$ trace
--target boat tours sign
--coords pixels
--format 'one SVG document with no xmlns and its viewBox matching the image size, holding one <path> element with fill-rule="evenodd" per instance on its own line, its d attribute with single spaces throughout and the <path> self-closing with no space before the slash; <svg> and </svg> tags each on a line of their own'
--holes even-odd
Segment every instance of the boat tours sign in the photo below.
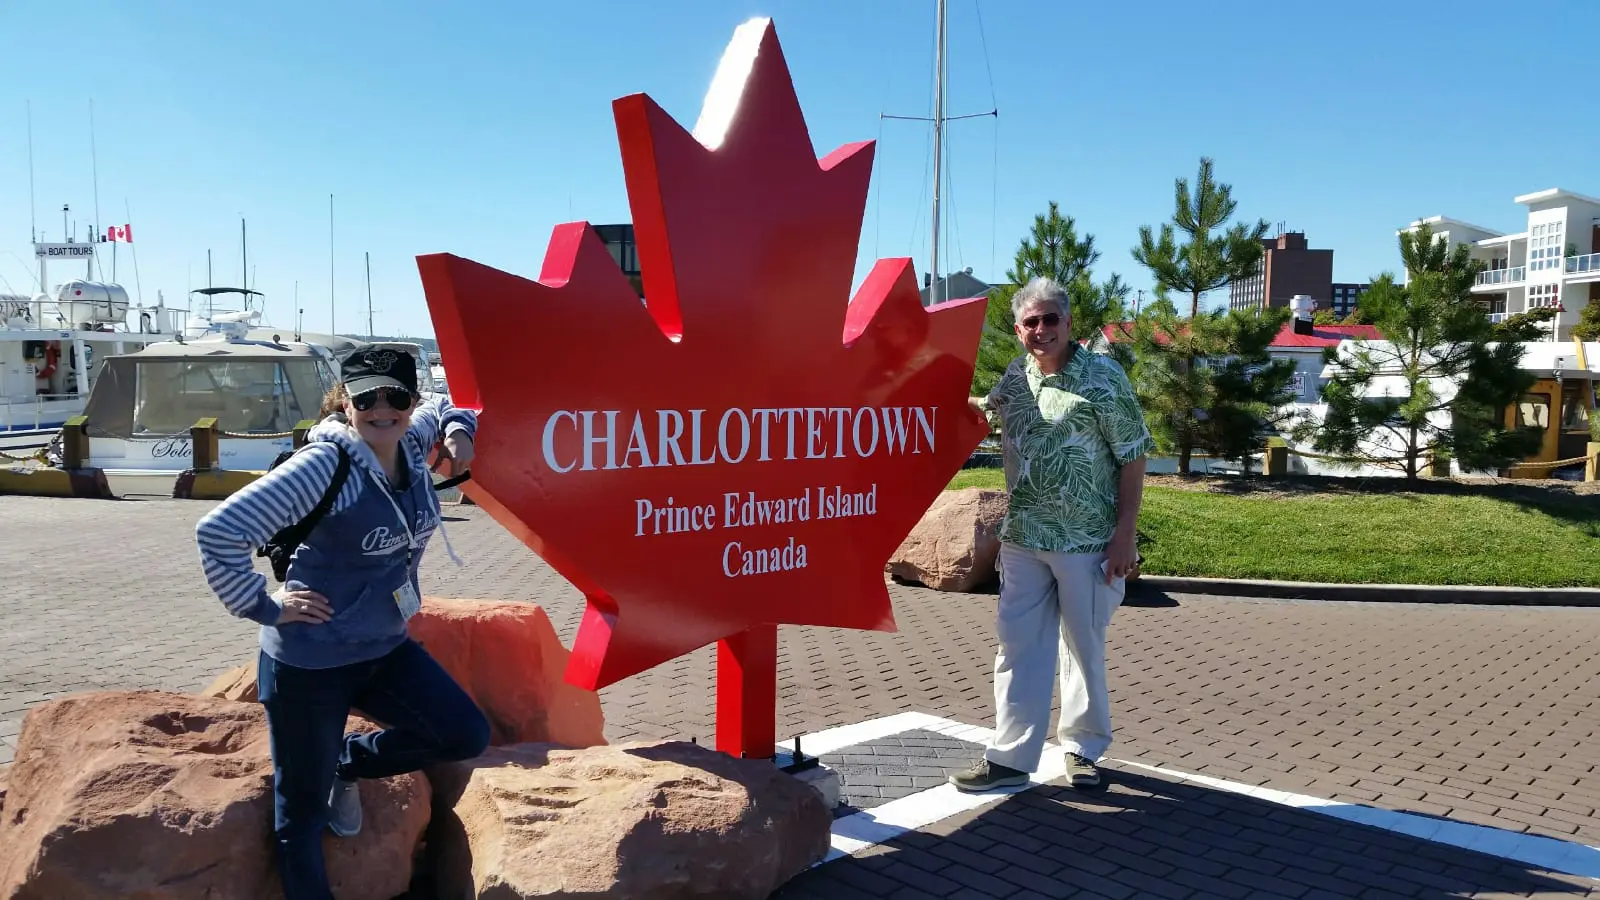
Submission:
<svg viewBox="0 0 1600 900">
<path fill-rule="evenodd" d="M 34 243 L 36 258 L 47 260 L 86 260 L 92 258 L 95 253 L 93 243 Z"/>
<path fill-rule="evenodd" d="M 756 19 L 735 32 L 692 134 L 643 94 L 615 100 L 614 111 L 642 274 L 643 301 L 595 230 L 584 222 L 557 226 L 537 282 L 444 253 L 418 259 L 454 402 L 481 412 L 470 497 L 585 593 L 589 605 L 574 644 L 568 681 L 594 690 L 715 641 L 719 643 L 718 747 L 742 755 L 771 756 L 778 624 L 894 629 L 884 572 L 887 560 L 988 430 L 966 403 L 986 303 L 982 298 L 923 307 L 911 259 L 880 260 L 850 298 L 873 152 L 871 142 L 851 144 L 817 160 L 773 26 Z"/>
</svg>

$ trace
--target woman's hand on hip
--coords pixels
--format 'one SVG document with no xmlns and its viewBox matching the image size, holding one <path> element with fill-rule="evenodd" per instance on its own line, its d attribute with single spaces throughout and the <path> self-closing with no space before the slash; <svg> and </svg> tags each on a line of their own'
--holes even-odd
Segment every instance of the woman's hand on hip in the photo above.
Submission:
<svg viewBox="0 0 1600 900">
<path fill-rule="evenodd" d="M 331 619 L 333 612 L 330 602 L 322 595 L 314 591 L 304 590 L 280 590 L 273 598 L 281 610 L 276 626 L 292 623 L 322 624 Z"/>
</svg>

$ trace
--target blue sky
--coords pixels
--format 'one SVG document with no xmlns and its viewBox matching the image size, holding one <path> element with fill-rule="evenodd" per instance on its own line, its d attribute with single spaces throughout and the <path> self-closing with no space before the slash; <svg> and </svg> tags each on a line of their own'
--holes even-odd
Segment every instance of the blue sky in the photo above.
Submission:
<svg viewBox="0 0 1600 900">
<path fill-rule="evenodd" d="M 250 261 L 271 322 L 292 327 L 296 281 L 308 331 L 329 326 L 328 194 L 335 195 L 334 292 L 339 331 L 366 330 L 362 251 L 370 251 L 378 332 L 432 334 L 414 257 L 448 250 L 520 274 L 537 275 L 551 226 L 566 221 L 617 222 L 629 217 L 609 102 L 642 90 L 691 127 L 723 47 L 739 22 L 758 14 L 774 17 L 819 154 L 851 140 L 880 139 L 857 277 L 879 256 L 928 257 L 928 127 L 879 119 L 880 113 L 927 115 L 932 105 L 933 0 L 699 0 L 676 3 L 423 2 L 122 3 L 87 0 L 66 13 L 43 1 L 0 4 L 6 63 L 0 82 L 0 291 L 32 291 L 26 103 L 31 100 L 37 220 L 49 239 L 59 239 L 63 202 L 82 230 L 95 217 L 88 110 L 93 99 L 101 226 L 132 221 L 138 250 L 138 278 L 123 247 L 117 279 L 152 303 L 159 288 L 174 305 L 206 281 L 206 249 L 212 249 L 216 283 L 240 281 L 239 217 L 248 219 Z M 1307 231 L 1313 246 L 1335 248 L 1335 279 L 1359 281 L 1397 265 L 1393 230 L 1418 217 L 1441 213 L 1506 230 L 1524 224 L 1513 195 L 1555 186 L 1600 195 L 1600 115 L 1595 115 L 1592 37 L 1600 32 L 1600 3 L 1587 0 L 1542 3 L 1535 17 L 1502 2 L 1285 4 L 1148 2 L 1133 4 L 950 0 L 950 114 L 1000 110 L 999 118 L 952 123 L 948 261 L 998 280 L 1035 214 L 1054 198 L 1104 252 L 1096 274 L 1120 273 L 1138 289 L 1151 286 L 1129 255 L 1140 225 L 1170 218 L 1173 178 L 1193 174 L 1200 155 L 1212 155 L 1244 214 Z"/>
</svg>

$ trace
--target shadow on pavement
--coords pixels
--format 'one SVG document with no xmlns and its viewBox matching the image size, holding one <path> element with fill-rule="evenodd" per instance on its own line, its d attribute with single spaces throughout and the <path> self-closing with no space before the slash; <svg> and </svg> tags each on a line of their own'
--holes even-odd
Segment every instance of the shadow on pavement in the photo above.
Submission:
<svg viewBox="0 0 1600 900">
<path fill-rule="evenodd" d="M 1127 589 L 1123 605 L 1144 608 L 1163 608 L 1176 607 L 1180 605 L 1180 601 L 1166 591 L 1136 582 Z"/>
<path fill-rule="evenodd" d="M 1121 770 L 1106 770 L 1111 784 L 1097 792 L 1081 792 L 1054 785 L 1040 786 L 804 873 L 772 896 L 777 900 L 790 900 L 969 895 L 1003 897 L 1187 897 L 1191 892 L 1242 898 L 1255 892 L 1294 897 L 1396 897 L 1442 900 L 1476 895 L 1600 896 L 1594 882 L 1575 876 L 1541 871 L 1519 863 L 1345 821 L 1241 795 Z"/>
</svg>

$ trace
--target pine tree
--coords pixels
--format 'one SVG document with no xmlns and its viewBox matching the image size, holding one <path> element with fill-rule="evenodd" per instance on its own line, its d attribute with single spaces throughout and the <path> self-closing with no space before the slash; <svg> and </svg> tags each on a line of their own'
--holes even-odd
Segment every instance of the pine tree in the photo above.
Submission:
<svg viewBox="0 0 1600 900">
<path fill-rule="evenodd" d="M 1164 299 L 1177 294 L 1188 298 L 1188 318 L 1181 318 L 1170 298 L 1156 304 L 1136 323 L 1133 345 L 1135 386 L 1160 450 L 1178 453 L 1178 473 L 1188 475 L 1193 452 L 1200 448 L 1228 458 L 1248 458 L 1245 445 L 1256 440 L 1268 423 L 1267 412 L 1286 404 L 1293 363 L 1274 363 L 1265 350 L 1288 317 L 1285 309 L 1229 313 L 1201 311 L 1201 298 L 1255 272 L 1261 260 L 1267 222 L 1227 224 L 1237 210 L 1228 185 L 1215 182 L 1213 160 L 1202 157 L 1192 191 L 1188 179 L 1176 179 L 1174 220 L 1157 231 L 1144 225 L 1132 256 L 1149 270 Z M 1187 239 L 1181 245 L 1176 238 L 1180 230 Z"/>
<path fill-rule="evenodd" d="M 1213 398 L 1198 429 L 1199 445 L 1214 456 L 1240 463 L 1247 472 L 1254 454 L 1261 452 L 1267 438 L 1292 425 L 1294 392 L 1293 381 L 1297 366 L 1292 360 L 1271 358 L 1269 348 L 1292 313 L 1282 306 L 1259 313 L 1231 311 L 1224 320 L 1222 352 L 1210 360 Z"/>
<path fill-rule="evenodd" d="M 1473 260 L 1465 243 L 1450 248 L 1425 225 L 1399 236 L 1400 252 L 1408 274 L 1408 283 L 1400 286 L 1390 273 L 1378 278 L 1362 302 L 1384 341 L 1359 344 L 1349 353 L 1328 352 L 1334 375 L 1322 394 L 1328 410 L 1320 423 L 1304 422 L 1296 434 L 1312 440 L 1314 449 L 1402 472 L 1407 479 L 1416 479 L 1429 455 L 1452 456 L 1466 469 L 1498 469 L 1537 447 L 1538 434 L 1504 428 L 1503 411 L 1532 384 L 1533 377 L 1519 368 L 1523 346 L 1514 340 L 1502 340 L 1470 291 L 1481 265 Z"/>
<path fill-rule="evenodd" d="M 1548 323 L 1560 314 L 1555 307 L 1535 307 L 1520 313 L 1509 315 L 1501 322 L 1493 325 L 1494 339 L 1498 341 L 1518 341 L 1525 342 L 1547 340 L 1550 333 L 1550 327 Z"/>
<path fill-rule="evenodd" d="M 972 386 L 974 395 L 986 395 L 1019 353 L 1010 303 L 1021 286 L 1034 277 L 1049 277 L 1068 291 L 1072 320 L 1071 337 L 1081 342 L 1100 332 L 1106 324 L 1123 320 L 1129 288 L 1116 273 L 1101 283 L 1092 282 L 1089 269 L 1101 257 L 1092 234 L 1077 235 L 1075 219 L 1060 214 L 1058 202 L 1050 201 L 1046 213 L 1036 215 L 1030 234 L 1022 240 L 1006 277 L 1010 283 L 996 288 L 990 293 Z"/>
<path fill-rule="evenodd" d="M 1590 299 L 1581 311 L 1579 321 L 1573 328 L 1572 335 L 1575 339 L 1585 341 L 1600 341 L 1600 299 Z"/>
<path fill-rule="evenodd" d="M 1254 273 L 1263 255 L 1261 240 L 1269 225 L 1262 219 L 1251 225 L 1240 222 L 1217 235 L 1211 233 L 1233 217 L 1237 204 L 1231 197 L 1231 185 L 1215 183 L 1213 159 L 1202 158 L 1193 192 L 1186 178 L 1175 181 L 1175 213 L 1172 224 L 1162 224 L 1158 238 L 1148 225 L 1140 228 L 1140 245 L 1133 250 L 1135 260 L 1149 269 L 1157 284 L 1168 291 L 1190 295 L 1189 318 L 1198 318 L 1203 294 L 1226 287 L 1234 281 Z M 1188 237 L 1187 243 L 1177 245 L 1174 225 Z"/>
</svg>

